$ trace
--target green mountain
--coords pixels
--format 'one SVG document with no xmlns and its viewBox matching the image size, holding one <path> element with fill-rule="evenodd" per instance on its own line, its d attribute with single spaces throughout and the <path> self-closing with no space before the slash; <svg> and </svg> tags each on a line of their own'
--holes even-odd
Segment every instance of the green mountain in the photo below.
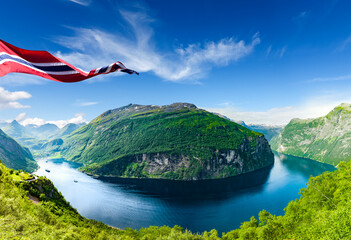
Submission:
<svg viewBox="0 0 351 240">
<path fill-rule="evenodd" d="M 1 130 L 0 131 L 0 158 L 4 164 L 8 167 L 15 169 L 21 169 L 30 172 L 34 171 L 38 166 L 34 160 L 32 155 L 30 151 L 26 148 L 20 145 L 13 139 L 7 135 Z"/>
<path fill-rule="evenodd" d="M 341 161 L 351 159 L 351 105 L 344 103 L 334 108 L 331 112 L 329 112 L 326 116 L 314 119 L 308 119 L 304 120 L 300 119 L 292 119 L 289 124 L 285 127 L 279 135 L 273 138 L 270 142 L 272 149 L 276 150 L 280 152 L 296 156 L 308 158 L 327 163 L 336 165 Z"/>
<path fill-rule="evenodd" d="M 274 137 L 280 134 L 280 133 L 283 129 L 283 127 L 276 126 L 262 125 L 252 124 L 250 124 L 246 127 L 254 131 L 264 134 L 265 138 L 269 141 Z"/>
<path fill-rule="evenodd" d="M 36 157 L 45 157 L 46 155 L 40 150 L 48 146 L 48 141 L 58 138 L 60 138 L 68 135 L 85 124 L 76 124 L 72 123 L 68 124 L 61 129 L 54 124 L 49 123 L 39 126 L 32 124 L 27 125 L 23 126 L 15 120 L 10 123 L 8 123 L 1 129 L 5 132 L 12 137 L 22 145 L 28 147 Z"/>
<path fill-rule="evenodd" d="M 33 125 L 29 125 L 25 127 L 20 124 L 15 120 L 10 123 L 9 123 L 1 129 L 7 134 L 13 138 L 19 143 L 24 146 L 28 147 L 32 152 L 33 150 L 33 154 L 36 155 L 35 151 L 39 149 L 42 145 L 42 144 L 46 142 L 45 140 L 41 140 L 37 138 L 37 136 L 33 133 L 38 130 L 36 130 L 37 126 Z"/>
<path fill-rule="evenodd" d="M 59 153 L 68 160 L 85 164 L 83 171 L 96 175 L 145 178 L 160 178 L 184 180 L 194 180 L 229 177 L 248 172 L 271 165 L 274 160 L 268 143 L 262 134 L 254 132 L 235 123 L 203 110 L 199 109 L 194 104 L 176 103 L 171 105 L 163 106 L 137 105 L 133 104 L 105 112 L 88 124 L 82 127 L 63 139 L 63 143 L 58 141 L 49 143 L 51 151 L 55 145 L 54 153 Z"/>
<path fill-rule="evenodd" d="M 32 176 L 8 169 L 0 161 L 0 239 L 117 239 L 121 240 L 144 239 L 159 239 L 222 240 L 245 239 L 255 240 L 302 239 L 329 239 L 351 239 L 351 223 L 350 219 L 351 205 L 350 197 L 351 187 L 351 162 L 338 164 L 339 169 L 333 173 L 328 172 L 310 179 L 306 189 L 302 189 L 300 198 L 289 203 L 283 216 L 275 216 L 264 210 L 258 214 L 259 218 L 251 217 L 250 221 L 242 223 L 240 228 L 223 234 L 221 238 L 215 229 L 208 232 L 194 234 L 178 226 L 170 227 L 165 226 L 161 227 L 152 226 L 140 229 L 139 231 L 128 228 L 124 230 L 113 228 L 99 222 L 82 217 L 69 204 L 56 189 L 50 180 L 40 177 L 36 180 L 24 181 Z"/>
<path fill-rule="evenodd" d="M 5 132 L 5 133 L 14 138 L 20 138 L 25 136 L 26 134 L 26 132 L 25 127 L 20 124 L 15 120 L 14 120 L 10 123 L 9 123 L 1 129 Z"/>
<path fill-rule="evenodd" d="M 60 129 L 56 135 L 53 137 L 57 138 L 61 138 L 66 136 L 70 134 L 81 127 L 85 125 L 85 123 L 83 124 L 78 124 L 70 123 L 66 125 L 61 129 Z"/>
<path fill-rule="evenodd" d="M 48 139 L 59 133 L 60 129 L 54 124 L 47 123 L 40 126 L 31 126 L 29 125 L 25 127 L 26 131 L 26 135 L 33 137 L 37 139 Z"/>
</svg>

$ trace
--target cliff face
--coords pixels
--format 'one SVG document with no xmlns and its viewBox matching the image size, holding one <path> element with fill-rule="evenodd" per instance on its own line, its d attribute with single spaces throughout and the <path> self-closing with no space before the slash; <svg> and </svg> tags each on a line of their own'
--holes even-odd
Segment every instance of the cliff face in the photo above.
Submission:
<svg viewBox="0 0 351 240">
<path fill-rule="evenodd" d="M 88 124 L 63 139 L 63 143 L 54 150 L 59 153 L 68 160 L 79 162 L 85 165 L 82 170 L 91 174 L 109 176 L 147 178 L 159 178 L 183 180 L 193 180 L 228 177 L 255 170 L 273 163 L 273 155 L 263 135 L 252 131 L 235 123 L 198 108 L 194 104 L 182 103 L 177 103 L 172 105 L 162 106 L 138 105 L 130 105 L 120 108 L 107 111 Z"/>
<path fill-rule="evenodd" d="M 331 164 L 336 165 L 341 161 L 347 161 L 351 159 L 351 104 L 342 104 L 334 108 L 330 113 L 329 112 L 326 116 L 314 119 L 308 119 L 304 120 L 300 119 L 292 119 L 279 135 L 273 138 L 270 142 L 272 149 L 276 150 L 280 152 L 296 156 L 308 158 Z"/>
<path fill-rule="evenodd" d="M 193 156 L 162 153 L 140 154 L 123 157 L 115 161 L 112 161 L 100 168 L 94 168 L 87 167 L 83 169 L 88 172 L 95 175 L 115 177 L 159 178 L 181 180 L 198 180 L 222 178 L 230 177 L 249 172 L 265 167 L 270 166 L 273 162 L 274 157 L 267 141 L 263 136 L 252 139 L 246 139 L 239 145 L 237 149 L 225 150 L 215 150 L 211 158 L 204 160 L 199 159 Z M 252 140 L 256 141 L 256 144 L 252 145 Z"/>
</svg>

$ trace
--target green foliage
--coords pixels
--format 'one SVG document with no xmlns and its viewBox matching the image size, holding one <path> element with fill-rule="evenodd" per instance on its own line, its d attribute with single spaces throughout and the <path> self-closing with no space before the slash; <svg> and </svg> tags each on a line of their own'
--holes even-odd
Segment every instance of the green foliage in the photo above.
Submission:
<svg viewBox="0 0 351 240">
<path fill-rule="evenodd" d="M 87 219 L 79 215 L 76 210 L 71 207 L 53 185 L 51 181 L 42 177 L 35 181 L 22 183 L 13 181 L 10 170 L 0 163 L 0 239 L 95 239 L 130 239 L 128 240 L 137 239 L 219 239 L 215 230 L 205 234 L 193 234 L 189 231 L 183 230 L 179 225 L 172 228 L 168 226 L 143 228 L 139 231 L 128 228 L 124 230 L 111 227 L 96 221 Z M 35 204 L 28 199 L 28 195 L 37 196 L 40 200 L 39 204 Z"/>
<path fill-rule="evenodd" d="M 259 221 L 252 217 L 250 221 L 243 223 L 240 229 L 234 230 L 224 235 L 222 239 L 351 239 L 351 221 L 350 217 L 351 209 L 351 162 L 345 163 L 343 162 L 339 164 L 339 170 L 332 173 L 328 172 L 316 177 L 311 178 L 308 183 L 306 189 L 302 189 L 300 199 L 290 202 L 286 208 L 284 216 L 274 216 L 264 210 L 259 213 Z"/>
<path fill-rule="evenodd" d="M 1 130 L 0 131 L 0 157 L 5 165 L 10 168 L 17 169 L 24 169 L 25 171 L 32 172 L 36 170 L 38 166 L 33 157 L 30 151 L 26 148 L 17 143 L 17 142 L 6 134 Z"/>
<path fill-rule="evenodd" d="M 340 104 L 324 117 L 303 120 L 299 119 L 292 119 L 279 135 L 274 137 L 270 142 L 272 149 L 283 153 L 301 157 L 308 158 L 334 165 L 337 165 L 340 161 L 344 161 L 351 158 L 351 106 L 350 104 Z"/>
<path fill-rule="evenodd" d="M 258 140 L 263 135 L 250 130 L 226 119 L 195 107 L 172 107 L 172 105 L 164 107 L 153 107 L 133 105 L 124 108 L 107 111 L 87 125 L 77 130 L 72 134 L 63 139 L 63 143 L 46 149 L 51 153 L 58 154 L 68 160 L 85 164 L 82 170 L 89 173 L 99 175 L 110 175 L 124 177 L 158 177 L 176 179 L 197 179 L 204 175 L 206 168 L 205 161 L 216 158 L 218 151 L 226 151 L 235 149 L 246 140 L 248 147 L 247 152 L 255 152 Z M 171 159 L 186 159 L 186 163 L 172 171 L 168 170 L 150 173 L 147 169 L 150 163 L 143 159 L 143 155 L 154 155 L 161 153 Z M 224 177 L 236 175 L 235 169 L 227 169 Z M 273 157 L 267 161 L 256 161 L 266 166 L 272 163 Z M 248 155 L 239 151 L 245 161 L 252 161 Z M 256 168 L 263 167 L 259 164 Z M 267 143 L 267 151 L 270 151 Z"/>
<path fill-rule="evenodd" d="M 9 169 L 0 163 L 0 239 L 212 239 L 216 240 L 221 239 L 217 231 L 213 230 L 199 234 L 194 234 L 176 225 L 172 228 L 167 226 L 159 227 L 152 226 L 147 228 L 143 228 L 138 231 L 128 228 L 124 230 L 113 228 L 96 221 L 86 219 L 78 214 L 64 199 L 48 179 L 41 178 L 37 181 L 26 184 L 14 182 Z M 284 216 L 275 216 L 264 210 L 259 213 L 259 218 L 252 217 L 250 221 L 242 223 L 240 228 L 223 234 L 221 238 L 225 240 L 240 239 L 265 239 L 269 240 L 280 239 L 351 239 L 351 162 L 341 162 L 338 170 L 332 173 L 328 172 L 310 179 L 306 189 L 302 189 L 300 199 L 290 202 L 286 208 Z M 34 204 L 28 200 L 28 194 L 39 196 L 40 204 Z"/>
</svg>

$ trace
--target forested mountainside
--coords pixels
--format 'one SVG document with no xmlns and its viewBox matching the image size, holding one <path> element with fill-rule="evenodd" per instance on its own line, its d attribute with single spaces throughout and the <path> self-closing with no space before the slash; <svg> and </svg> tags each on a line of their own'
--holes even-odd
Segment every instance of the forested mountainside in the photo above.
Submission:
<svg viewBox="0 0 351 240">
<path fill-rule="evenodd" d="M 351 204 L 351 162 L 339 163 L 339 169 L 333 173 L 328 172 L 310 179 L 306 189 L 301 190 L 301 198 L 290 202 L 286 208 L 284 216 L 275 216 L 264 210 L 259 213 L 259 218 L 252 217 L 250 221 L 242 223 L 240 228 L 223 234 L 223 236 L 215 230 L 208 232 L 194 234 L 189 231 L 185 231 L 180 227 L 158 227 L 152 226 L 138 230 L 140 231 L 130 229 L 120 230 L 93 220 L 89 220 L 81 216 L 71 207 L 48 179 L 40 177 L 36 180 L 24 181 L 28 179 L 34 179 L 31 175 L 9 169 L 0 163 L 0 239 L 7 239 L 213 239 L 222 239 L 226 240 L 237 239 L 263 239 L 267 240 L 284 239 L 351 239 L 351 224 L 350 220 Z"/>
<path fill-rule="evenodd" d="M 16 142 L 16 141 L 6 134 L 1 130 L 0 131 L 0 158 L 4 164 L 8 167 L 15 169 L 21 169 L 29 172 L 33 172 L 38 166 L 28 148 L 22 146 Z"/>
<path fill-rule="evenodd" d="M 279 135 L 273 138 L 270 142 L 272 149 L 284 153 L 296 156 L 308 158 L 330 164 L 336 165 L 341 161 L 351 159 L 351 105 L 345 103 L 336 107 L 325 116 L 314 119 L 292 119 L 289 124 L 285 127 Z"/>
<path fill-rule="evenodd" d="M 262 134 L 252 131 L 233 122 L 198 108 L 194 104 L 182 103 L 177 103 L 170 105 L 162 106 L 140 105 L 133 104 L 105 112 L 88 124 L 82 127 L 60 141 L 52 142 L 48 145 L 50 154 L 56 154 L 70 161 L 83 163 L 85 172 L 96 175 L 126 177 L 149 178 L 160 178 L 184 180 L 193 180 L 229 177 L 248 172 L 271 165 L 274 160 L 268 143 Z"/>
</svg>

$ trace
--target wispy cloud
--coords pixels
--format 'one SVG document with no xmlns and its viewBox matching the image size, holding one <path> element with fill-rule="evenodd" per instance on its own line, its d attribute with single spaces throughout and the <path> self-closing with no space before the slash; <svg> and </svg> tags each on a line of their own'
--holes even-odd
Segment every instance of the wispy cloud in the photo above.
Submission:
<svg viewBox="0 0 351 240">
<path fill-rule="evenodd" d="M 267 49 L 266 50 L 266 56 L 272 56 L 282 58 L 285 54 L 287 50 L 287 45 L 273 49 L 273 45 L 269 45 Z"/>
<path fill-rule="evenodd" d="M 280 49 L 279 53 L 279 57 L 282 58 L 284 55 L 287 49 L 287 46 L 284 46 L 284 47 Z"/>
<path fill-rule="evenodd" d="M 209 111 L 218 113 L 223 115 L 233 120 L 238 121 L 243 121 L 248 124 L 255 124 L 278 125 L 286 125 L 291 119 L 296 118 L 300 118 L 304 119 L 309 118 L 314 118 L 324 116 L 336 106 L 344 102 L 351 103 L 351 97 L 348 96 L 348 94 L 340 94 L 337 93 L 333 94 L 328 94 L 312 98 L 306 101 L 302 104 L 294 106 L 288 106 L 277 108 L 272 108 L 265 111 L 243 111 L 233 106 L 228 106 L 216 108 L 204 108 Z"/>
<path fill-rule="evenodd" d="M 34 118 L 28 117 L 26 113 L 20 113 L 15 119 L 20 123 L 25 126 L 31 124 L 33 124 L 39 126 L 43 125 L 47 123 L 55 124 L 56 125 L 60 128 L 61 128 L 70 123 L 81 124 L 81 123 L 85 123 L 87 122 L 85 118 L 84 119 L 85 114 L 83 113 L 77 113 L 73 118 L 65 120 L 55 120 L 51 121 L 45 120 L 41 118 L 35 117 Z"/>
<path fill-rule="evenodd" d="M 45 79 L 37 76 L 27 74 L 15 73 L 10 73 L 0 78 L 0 84 L 3 86 L 17 86 L 34 85 L 45 84 L 48 80 Z"/>
<path fill-rule="evenodd" d="M 348 48 L 351 42 L 351 34 L 349 37 L 345 39 L 337 49 L 336 52 L 341 52 L 345 50 L 347 48 Z"/>
<path fill-rule="evenodd" d="M 310 80 L 306 81 L 309 82 L 321 82 L 336 81 L 351 80 L 351 75 L 345 75 L 343 76 L 330 77 L 324 78 L 314 78 Z"/>
<path fill-rule="evenodd" d="M 305 19 L 309 16 L 309 12 L 307 11 L 303 11 L 301 12 L 297 15 L 292 18 L 293 21 L 296 22 L 300 22 Z"/>
<path fill-rule="evenodd" d="M 92 0 L 70 0 L 68 1 L 74 2 L 81 5 L 85 6 L 89 6 L 91 4 Z"/>
<path fill-rule="evenodd" d="M 13 108 L 18 109 L 23 108 L 27 108 L 31 107 L 27 105 L 22 105 L 22 104 L 17 101 L 23 99 L 28 99 L 32 97 L 28 92 L 23 91 L 19 91 L 11 92 L 7 90 L 6 90 L 2 87 L 0 87 L 0 109 Z"/>
<path fill-rule="evenodd" d="M 76 105 L 81 107 L 92 106 L 98 104 L 98 102 L 92 101 L 88 101 L 80 99 L 79 98 L 76 102 Z"/>
<path fill-rule="evenodd" d="M 270 55 L 270 54 L 272 50 L 272 45 L 271 45 L 267 48 L 266 52 L 266 56 Z"/>
<path fill-rule="evenodd" d="M 74 28 L 75 36 L 71 37 L 60 37 L 54 41 L 72 50 L 72 53 L 57 53 L 58 57 L 62 58 L 69 62 L 87 70 L 91 70 L 92 66 L 99 67 L 115 62 L 117 59 L 122 61 L 128 67 L 136 70 L 140 72 L 146 72 L 151 71 L 163 79 L 173 81 L 195 80 L 205 76 L 214 66 L 226 66 L 232 62 L 236 61 L 252 53 L 256 45 L 260 43 L 260 39 L 257 33 L 248 44 L 242 40 L 236 40 L 233 38 L 226 38 L 215 41 L 210 41 L 203 43 L 196 43 L 181 47 L 175 48 L 173 52 L 163 52 L 157 49 L 154 42 L 153 37 L 154 32 L 150 25 L 154 20 L 150 18 L 147 14 L 140 12 L 136 12 L 120 11 L 121 17 L 130 25 L 133 35 L 130 39 L 120 34 L 112 34 L 96 29 Z"/>
</svg>

